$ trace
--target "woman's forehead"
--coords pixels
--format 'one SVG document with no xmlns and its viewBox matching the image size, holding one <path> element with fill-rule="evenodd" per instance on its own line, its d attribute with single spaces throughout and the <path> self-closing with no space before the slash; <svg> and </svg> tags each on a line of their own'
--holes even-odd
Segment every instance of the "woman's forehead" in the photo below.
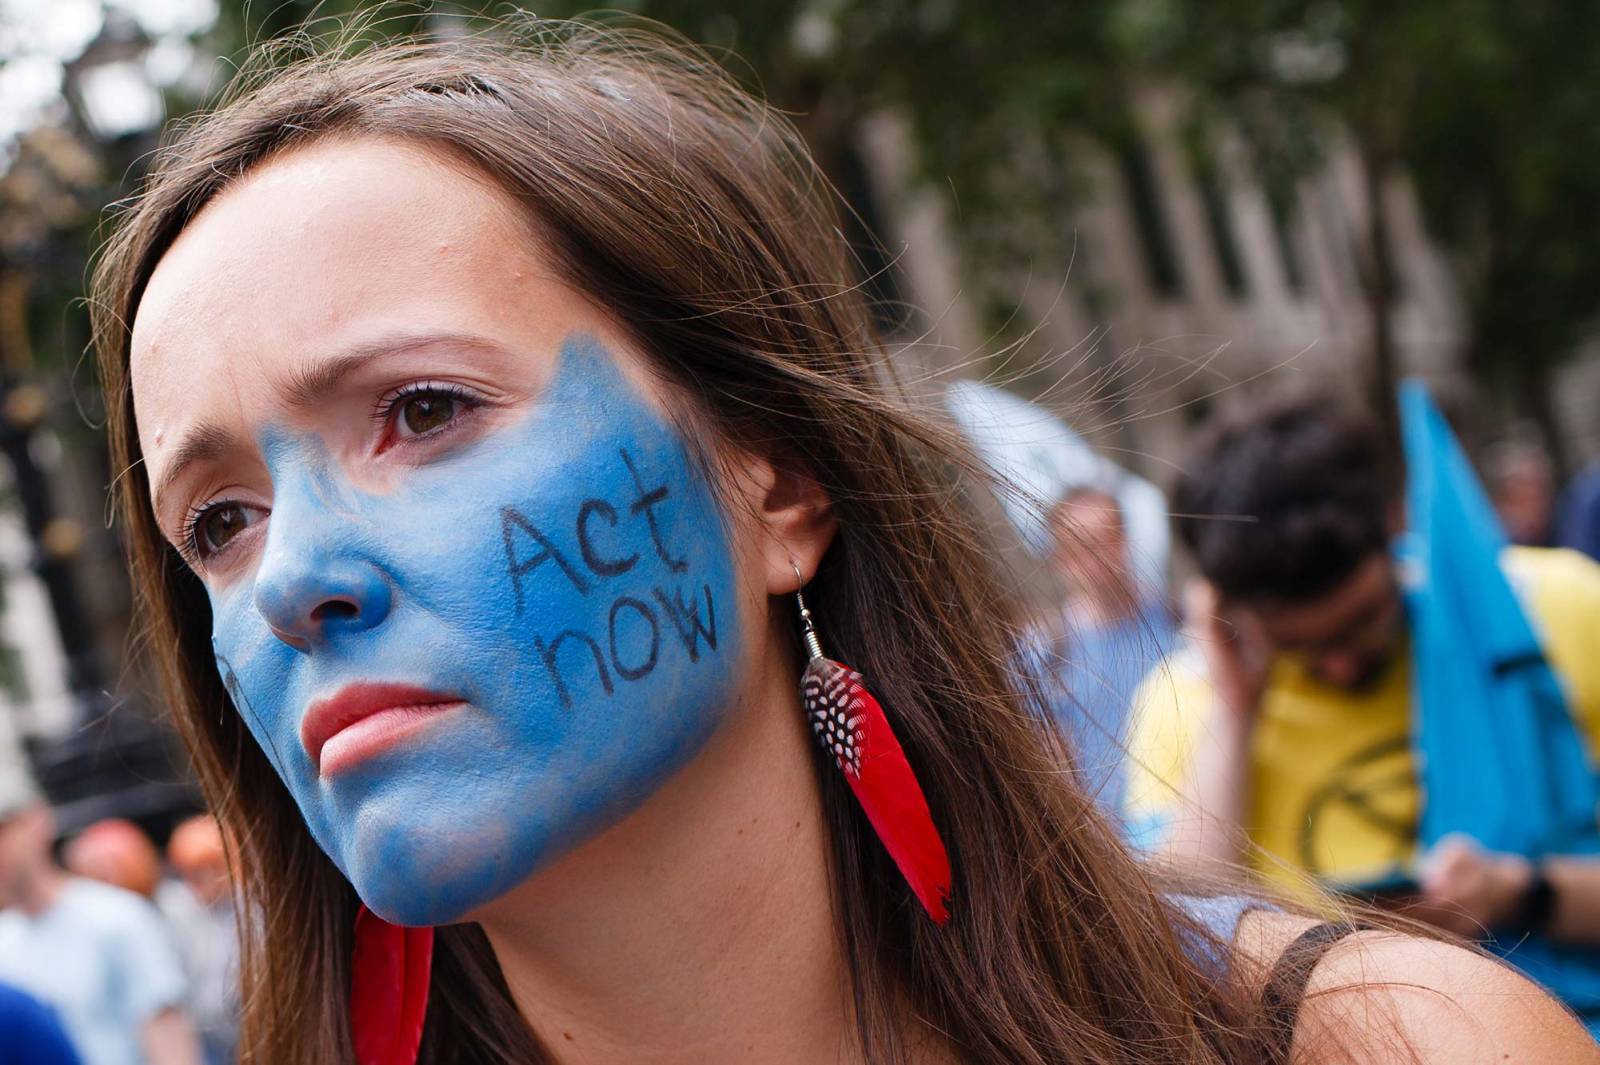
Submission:
<svg viewBox="0 0 1600 1065">
<path fill-rule="evenodd" d="M 269 161 L 225 190 L 189 224 L 156 266 L 133 323 L 132 354 L 136 377 L 147 363 L 181 361 L 198 347 L 212 360 L 220 343 L 241 339 L 253 351 L 278 338 L 293 342 L 324 336 L 379 304 L 385 314 L 406 306 L 464 300 L 474 304 L 503 302 L 504 287 L 521 284 L 542 265 L 525 228 L 510 217 L 509 197 L 416 149 L 381 141 L 321 143 Z"/>
<path fill-rule="evenodd" d="M 130 374 L 146 460 L 156 463 L 162 446 L 187 423 L 225 420 L 268 402 L 275 390 L 320 358 L 394 333 L 484 335 L 524 350 L 555 350 L 561 336 L 578 328 L 594 329 L 588 303 L 556 279 L 508 195 L 415 147 L 372 140 L 318 144 L 272 160 L 227 189 L 192 222 L 157 265 L 133 325 Z"/>
</svg>

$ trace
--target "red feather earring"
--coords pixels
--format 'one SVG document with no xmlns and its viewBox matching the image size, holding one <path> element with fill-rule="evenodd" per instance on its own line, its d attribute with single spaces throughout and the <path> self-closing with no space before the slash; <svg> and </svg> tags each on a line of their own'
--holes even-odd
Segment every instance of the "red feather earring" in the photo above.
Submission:
<svg viewBox="0 0 1600 1065">
<path fill-rule="evenodd" d="M 824 655 L 817 631 L 799 587 L 795 593 L 809 659 L 801 679 L 802 702 L 815 736 L 835 761 L 878 836 L 932 920 L 941 927 L 948 918 L 951 869 L 947 851 L 932 820 L 924 794 L 879 702 L 866 690 L 861 674 Z M 803 586 L 804 580 L 797 565 L 790 560 Z"/>
<path fill-rule="evenodd" d="M 428 998 L 434 929 L 401 927 L 382 920 L 362 905 L 356 917 L 352 972 L 350 1017 L 356 1065 L 415 1065 L 421 1041 Z"/>
</svg>

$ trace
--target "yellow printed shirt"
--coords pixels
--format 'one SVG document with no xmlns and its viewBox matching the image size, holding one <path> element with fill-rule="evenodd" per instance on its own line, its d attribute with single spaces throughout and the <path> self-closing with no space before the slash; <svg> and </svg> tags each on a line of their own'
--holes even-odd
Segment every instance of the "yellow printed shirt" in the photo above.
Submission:
<svg viewBox="0 0 1600 1065">
<path fill-rule="evenodd" d="M 1258 872 L 1290 891 L 1299 890 L 1306 875 L 1333 881 L 1362 882 L 1415 858 L 1419 800 L 1411 740 L 1412 661 L 1409 647 L 1401 649 L 1374 688 L 1354 694 L 1317 682 L 1287 656 L 1274 663 L 1249 744 L 1249 795 L 1245 828 L 1254 846 L 1249 860 Z M 1158 848 L 1165 827 L 1184 815 L 1182 797 L 1195 741 L 1218 711 L 1198 648 L 1189 647 L 1155 670 L 1143 681 L 1133 700 L 1125 812 L 1135 841 Z M 1502 557 L 1503 567 L 1517 589 L 1567 695 L 1569 706 L 1594 758 L 1600 738 L 1600 565 L 1573 551 L 1511 548 Z"/>
</svg>

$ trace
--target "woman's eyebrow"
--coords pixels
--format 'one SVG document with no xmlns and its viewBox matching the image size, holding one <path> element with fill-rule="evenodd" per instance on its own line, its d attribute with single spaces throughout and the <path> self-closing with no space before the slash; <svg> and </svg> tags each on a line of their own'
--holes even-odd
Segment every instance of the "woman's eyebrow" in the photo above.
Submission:
<svg viewBox="0 0 1600 1065">
<path fill-rule="evenodd" d="M 358 346 L 338 355 L 292 372 L 284 388 L 285 397 L 290 407 L 301 408 L 312 406 L 345 376 L 386 353 L 439 339 L 436 335 L 431 338 L 422 337 L 382 339 Z M 225 429 L 213 423 L 201 423 L 180 438 L 153 494 L 153 506 L 157 514 L 162 513 L 163 498 L 187 468 L 198 463 L 220 458 L 233 445 L 233 439 Z"/>
<path fill-rule="evenodd" d="M 357 344 L 343 351 L 291 372 L 281 389 L 287 406 L 298 409 L 314 407 L 346 377 L 363 367 L 387 356 L 438 346 L 452 346 L 487 353 L 506 354 L 508 349 L 500 343 L 478 335 L 447 332 L 427 332 L 387 335 Z M 194 464 L 219 458 L 235 445 L 234 437 L 225 429 L 213 423 L 201 423 L 184 435 L 176 446 L 153 494 L 153 507 L 160 515 L 163 497 L 186 469 Z"/>
<path fill-rule="evenodd" d="M 158 515 L 162 512 L 162 499 L 187 468 L 197 463 L 219 458 L 233 446 L 233 438 L 224 428 L 211 423 L 202 423 L 184 435 L 174 449 L 172 456 L 162 474 L 153 494 L 153 508 Z"/>
<path fill-rule="evenodd" d="M 388 335 L 362 342 L 337 353 L 297 369 L 290 374 L 281 389 L 285 403 L 294 410 L 314 407 L 345 378 L 367 365 L 384 357 L 437 346 L 455 346 L 486 351 L 505 352 L 503 346 L 483 337 L 469 334 L 441 332 Z"/>
</svg>

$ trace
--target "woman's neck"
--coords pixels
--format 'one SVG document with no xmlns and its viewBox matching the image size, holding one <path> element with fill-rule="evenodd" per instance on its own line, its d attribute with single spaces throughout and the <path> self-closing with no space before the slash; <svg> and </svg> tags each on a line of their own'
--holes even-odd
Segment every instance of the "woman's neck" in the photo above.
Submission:
<svg viewBox="0 0 1600 1065">
<path fill-rule="evenodd" d="M 670 1063 L 744 1060 L 777 1063 L 847 1062 L 857 1058 L 848 981 L 832 907 L 826 834 L 808 750 L 809 738 L 790 679 L 781 672 L 762 679 L 699 756 L 630 817 L 496 902 L 481 918 L 519 1008 L 558 1062 Z"/>
</svg>

